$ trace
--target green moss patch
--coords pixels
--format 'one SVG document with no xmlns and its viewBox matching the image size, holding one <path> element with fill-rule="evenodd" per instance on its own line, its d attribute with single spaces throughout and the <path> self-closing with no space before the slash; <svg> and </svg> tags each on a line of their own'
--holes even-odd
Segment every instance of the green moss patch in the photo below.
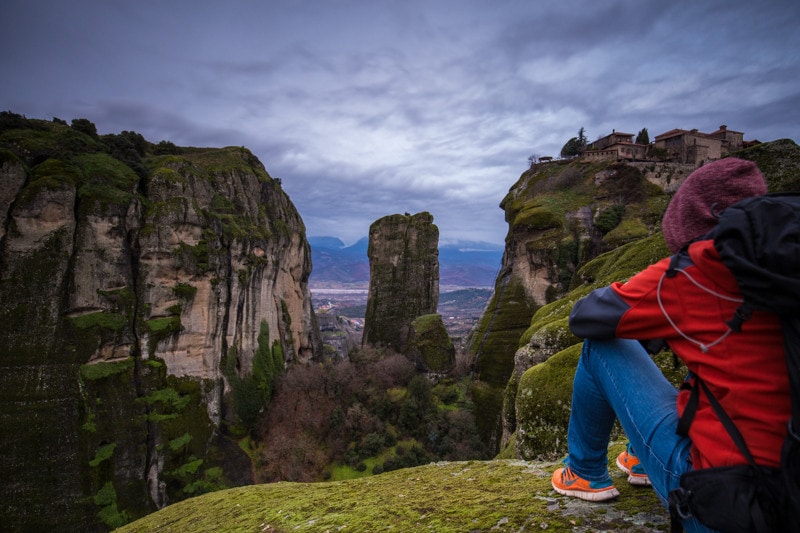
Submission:
<svg viewBox="0 0 800 533">
<path fill-rule="evenodd" d="M 570 415 L 572 383 L 582 347 L 578 344 L 554 355 L 545 362 L 528 369 L 520 379 L 515 405 L 517 421 L 517 449 L 521 457 L 528 459 L 556 460 L 567 452 L 567 444 L 566 433 Z"/>
<path fill-rule="evenodd" d="M 573 280 L 573 288 L 585 291 L 590 288 L 607 285 L 614 281 L 624 281 L 648 266 L 671 255 L 660 232 L 649 237 L 631 243 L 597 257 L 580 268 Z M 587 286 L 582 288 L 578 285 L 583 284 Z"/>
<path fill-rule="evenodd" d="M 436 372 L 442 372 L 450 369 L 455 359 L 455 349 L 440 314 L 430 314 L 418 317 L 412 321 L 411 326 L 412 334 L 410 343 L 413 344 L 411 351 L 418 351 L 422 362 L 427 369 Z"/>
<path fill-rule="evenodd" d="M 127 326 L 127 319 L 123 314 L 110 312 L 101 312 L 103 311 L 72 317 L 69 319 L 76 328 L 84 330 L 93 328 L 95 327 L 115 331 L 119 331 L 123 329 Z"/>
<path fill-rule="evenodd" d="M 521 335 L 528 328 L 534 308 L 527 300 L 522 283 L 513 276 L 505 280 L 498 280 L 498 285 L 472 336 L 470 349 L 476 358 L 475 364 L 480 380 L 503 388 L 513 369 L 513 359 Z"/>
<path fill-rule="evenodd" d="M 92 364 L 81 365 L 80 370 L 81 377 L 86 380 L 96 380 L 103 379 L 126 372 L 132 371 L 134 364 L 134 359 L 130 357 L 122 361 L 106 362 L 100 362 Z"/>
<path fill-rule="evenodd" d="M 545 206 L 539 205 L 527 205 L 517 214 L 513 221 L 514 226 L 526 225 L 536 229 L 543 229 L 559 227 L 563 226 L 564 220 L 558 213 Z"/>
<path fill-rule="evenodd" d="M 83 171 L 84 177 L 84 182 L 78 190 L 78 195 L 83 202 L 83 208 L 96 207 L 104 209 L 111 204 L 127 207 L 132 198 L 139 178 L 129 166 L 108 154 L 102 153 L 97 153 L 79 156 L 76 161 Z"/>
<path fill-rule="evenodd" d="M 157 390 L 144 397 L 140 398 L 139 400 L 150 405 L 160 403 L 165 406 L 169 406 L 176 411 L 181 411 L 189 402 L 191 398 L 188 396 L 183 396 L 173 388 L 169 387 L 163 389 Z"/>
<path fill-rule="evenodd" d="M 181 332 L 182 326 L 179 314 L 171 316 L 151 319 L 144 322 L 145 327 L 150 335 L 148 346 L 150 354 L 154 354 L 158 343 L 176 333 Z"/>
<path fill-rule="evenodd" d="M 787 192 L 800 190 L 800 149 L 794 140 L 783 139 L 772 142 L 762 144 L 737 152 L 731 155 L 755 162 L 766 178 L 769 192 Z"/>
<path fill-rule="evenodd" d="M 45 191 L 54 191 L 74 189 L 81 179 L 80 170 L 74 165 L 57 160 L 50 159 L 44 162 L 31 170 L 27 184 L 23 188 L 19 193 L 16 199 L 18 206 L 23 207 L 34 200 L 38 195 Z"/>
<path fill-rule="evenodd" d="M 576 527 L 586 531 L 621 530 L 639 532 L 665 530 L 668 525 L 667 514 L 651 489 L 633 489 L 615 472 L 615 483 L 622 494 L 618 502 L 607 504 L 591 504 L 558 496 L 551 488 L 550 479 L 556 464 L 497 460 L 438 463 L 345 481 L 317 483 L 276 483 L 224 490 L 183 501 L 121 528 L 120 533 L 140 532 L 158 530 L 167 532 L 236 531 L 435 531 L 440 533 L 461 532 L 574 531 Z M 616 455 L 623 448 L 617 445 L 608 455 Z"/>
<path fill-rule="evenodd" d="M 648 227 L 640 220 L 636 218 L 628 218 L 621 222 L 612 230 L 606 234 L 603 240 L 608 244 L 612 246 L 618 246 L 640 239 L 647 237 L 650 233 Z"/>
<path fill-rule="evenodd" d="M 240 173 L 253 174 L 261 181 L 271 181 L 271 178 L 255 156 L 247 149 L 243 147 L 227 147 L 223 148 L 185 150 L 182 155 L 185 160 L 205 169 L 209 174 L 218 175 L 228 175 L 234 172 Z"/>
<path fill-rule="evenodd" d="M 101 507 L 98 516 L 105 525 L 112 529 L 119 527 L 129 522 L 130 518 L 125 511 L 120 512 L 117 507 L 117 495 L 112 482 L 107 482 L 95 495 L 93 499 L 96 506 Z"/>
<path fill-rule="evenodd" d="M 89 462 L 89 466 L 94 467 L 98 466 L 101 463 L 111 458 L 113 454 L 116 447 L 116 443 L 111 443 L 98 448 L 94 458 Z"/>
<path fill-rule="evenodd" d="M 170 449 L 174 452 L 182 449 L 186 447 L 190 443 L 192 439 L 192 435 L 188 433 L 184 433 L 184 434 L 177 438 L 170 440 L 168 444 Z"/>
</svg>

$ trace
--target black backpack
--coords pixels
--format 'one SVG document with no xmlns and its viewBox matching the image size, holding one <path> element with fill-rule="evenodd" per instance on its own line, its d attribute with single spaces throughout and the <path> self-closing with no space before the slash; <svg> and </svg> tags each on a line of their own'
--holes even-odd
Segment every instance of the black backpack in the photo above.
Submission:
<svg viewBox="0 0 800 533">
<path fill-rule="evenodd" d="M 791 414 L 787 436 L 782 449 L 780 468 L 770 468 L 756 464 L 736 426 L 699 376 L 695 375 L 694 386 L 677 431 L 686 434 L 695 412 L 701 390 L 707 397 L 717 416 L 749 464 L 736 466 L 701 469 L 683 474 L 680 487 L 669 494 L 669 502 L 673 532 L 681 530 L 680 520 L 693 516 L 709 527 L 726 532 L 800 532 L 800 193 L 766 195 L 747 199 L 727 208 L 720 217 L 719 224 L 710 235 L 723 262 L 735 277 L 745 300 L 728 323 L 733 331 L 739 331 L 755 309 L 777 313 L 781 321 L 791 393 Z"/>
</svg>

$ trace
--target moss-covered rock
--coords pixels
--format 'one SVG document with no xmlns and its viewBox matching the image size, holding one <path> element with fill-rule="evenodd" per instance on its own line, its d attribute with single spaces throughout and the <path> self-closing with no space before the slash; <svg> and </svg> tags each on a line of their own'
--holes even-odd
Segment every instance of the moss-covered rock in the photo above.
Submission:
<svg viewBox="0 0 800 533">
<path fill-rule="evenodd" d="M 426 372 L 442 373 L 450 370 L 455 362 L 455 347 L 448 333 L 440 314 L 428 314 L 416 318 L 411 322 L 408 345 L 408 354 L 415 362 L 419 370 Z"/>
<path fill-rule="evenodd" d="M 519 375 L 531 365 L 543 360 L 575 341 L 563 321 L 566 315 L 561 314 L 562 323 L 533 327 L 530 321 L 537 309 L 563 299 L 571 289 L 577 268 L 600 254 L 658 232 L 661 214 L 669 199 L 662 188 L 650 182 L 636 165 L 604 161 L 592 162 L 576 161 L 537 165 L 524 173 L 501 202 L 509 227 L 502 266 L 496 282 L 494 295 L 483 315 L 468 339 L 466 350 L 474 360 L 476 378 L 494 389 L 494 394 L 486 395 L 496 407 L 496 397 L 503 397 L 508 380 L 517 366 Z M 515 427 L 513 417 L 503 420 L 486 405 L 479 409 L 493 419 L 479 422 L 488 431 L 481 436 L 501 446 L 509 434 L 500 437 L 502 427 Z"/>
<path fill-rule="evenodd" d="M 514 355 L 518 347 L 519 338 L 528 326 L 533 312 L 533 304 L 526 298 L 523 285 L 518 278 L 510 276 L 497 280 L 494 293 L 478 323 L 470 334 L 469 349 L 474 359 L 475 377 L 473 396 L 476 413 L 476 423 L 480 437 L 491 449 L 498 450 L 502 437 L 501 411 L 506 384 L 513 370 Z"/>
<path fill-rule="evenodd" d="M 520 379 L 516 396 L 515 407 L 517 421 L 516 450 L 520 457 L 539 460 L 555 460 L 564 455 L 566 448 L 566 430 L 569 421 L 571 402 L 572 382 L 581 350 L 581 344 L 576 344 L 549 358 L 547 362 L 534 366 L 526 371 Z"/>
<path fill-rule="evenodd" d="M 771 142 L 759 144 L 731 155 L 755 162 L 764 175 L 770 192 L 787 192 L 800 190 L 800 149 L 794 140 L 784 139 Z"/>
<path fill-rule="evenodd" d="M 631 487 L 617 468 L 611 471 L 621 495 L 616 501 L 599 504 L 563 497 L 551 490 L 551 474 L 558 464 L 515 460 L 496 460 L 437 463 L 344 481 L 317 483 L 274 483 L 221 491 L 180 502 L 120 529 L 120 533 L 159 531 L 188 533 L 208 531 L 435 531 L 440 533 L 544 531 L 553 532 L 591 531 L 619 531 L 649 533 L 668 530 L 669 516 L 651 489 Z M 610 460 L 624 449 L 623 444 L 615 444 L 609 451 Z"/>
<path fill-rule="evenodd" d="M 408 349 L 409 328 L 412 321 L 420 316 L 436 313 L 439 295 L 438 228 L 433 223 L 433 216 L 425 211 L 414 215 L 389 215 L 376 221 L 370 226 L 368 252 L 370 267 L 370 285 L 364 324 L 363 345 L 390 347 L 399 353 L 406 353 Z"/>
<path fill-rule="evenodd" d="M 618 246 L 638 240 L 647 236 L 650 232 L 647 226 L 640 220 L 635 218 L 630 218 L 623 221 L 612 230 L 605 235 L 603 239 L 606 244 L 613 246 Z"/>
</svg>

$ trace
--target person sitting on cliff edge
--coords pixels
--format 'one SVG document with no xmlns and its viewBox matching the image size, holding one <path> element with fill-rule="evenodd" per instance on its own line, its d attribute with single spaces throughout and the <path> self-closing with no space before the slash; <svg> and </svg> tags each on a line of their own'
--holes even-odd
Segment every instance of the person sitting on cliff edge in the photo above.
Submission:
<svg viewBox="0 0 800 533">
<path fill-rule="evenodd" d="M 618 418 L 631 444 L 616 460 L 632 483 L 651 484 L 666 508 L 669 493 L 680 485 L 681 475 L 693 469 L 746 463 L 703 395 L 687 437 L 675 433 L 690 390 L 675 390 L 645 350 L 646 341 L 663 340 L 692 373 L 702 367 L 703 378 L 740 430 L 758 464 L 778 466 L 790 412 L 789 389 L 780 322 L 775 314 L 756 312 L 741 333 L 728 335 L 727 324 L 742 298 L 733 275 L 722 263 L 711 239 L 704 236 L 715 227 L 721 210 L 743 199 L 767 193 L 765 179 L 754 163 L 729 157 L 706 165 L 690 174 L 669 203 L 662 221 L 663 234 L 673 255 L 687 247 L 680 260 L 678 274 L 667 278 L 671 257 L 657 262 L 625 282 L 598 289 L 574 304 L 568 324 L 575 335 L 585 339 L 574 379 L 566 464 L 554 472 L 551 485 L 558 493 L 591 501 L 605 501 L 619 496 L 608 472 L 607 449 L 614 420 Z M 693 517 L 682 524 L 687 531 L 708 531 Z"/>
</svg>

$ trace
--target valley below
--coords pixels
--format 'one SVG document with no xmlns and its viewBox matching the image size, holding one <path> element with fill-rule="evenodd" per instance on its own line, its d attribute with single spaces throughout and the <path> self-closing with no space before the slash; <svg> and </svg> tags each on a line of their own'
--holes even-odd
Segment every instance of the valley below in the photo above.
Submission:
<svg viewBox="0 0 800 533">
<path fill-rule="evenodd" d="M 368 284 L 364 283 L 347 284 L 343 283 L 328 282 L 317 285 L 311 284 L 312 304 L 320 322 L 324 342 L 332 333 L 332 328 L 326 328 L 326 316 L 345 317 L 350 325 L 355 336 L 354 341 L 360 345 L 368 294 Z M 440 287 L 439 303 L 437 312 L 441 315 L 446 328 L 457 347 L 465 340 L 470 331 L 478 321 L 493 291 L 487 287 L 464 287 L 447 285 Z"/>
</svg>

